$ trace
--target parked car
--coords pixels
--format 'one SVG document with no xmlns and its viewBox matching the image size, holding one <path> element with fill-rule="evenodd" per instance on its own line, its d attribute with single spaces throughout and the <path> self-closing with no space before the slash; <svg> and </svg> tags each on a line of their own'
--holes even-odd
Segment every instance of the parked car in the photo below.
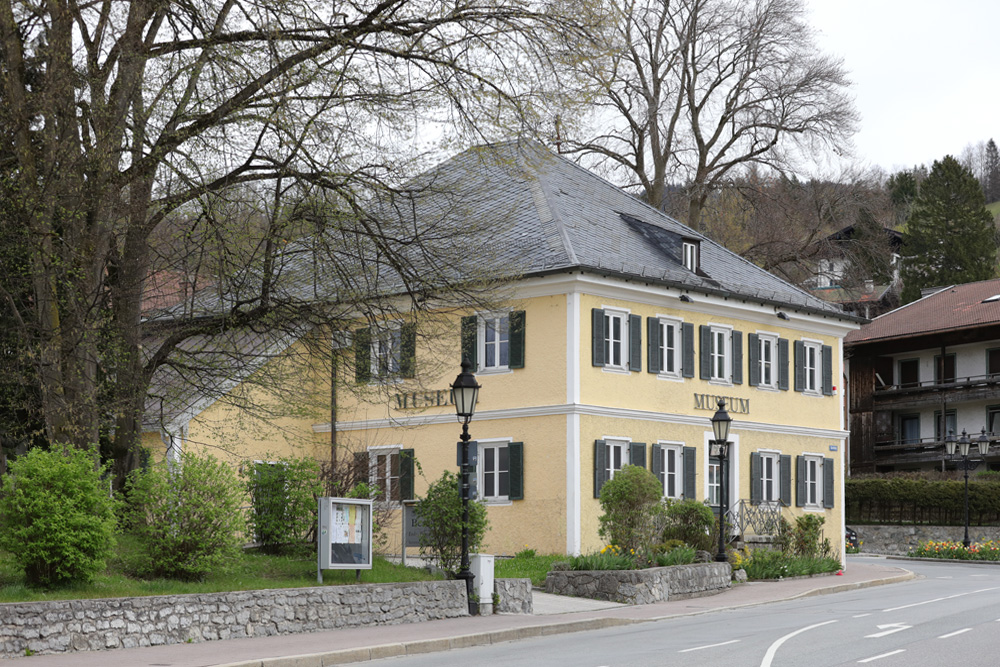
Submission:
<svg viewBox="0 0 1000 667">
<path fill-rule="evenodd" d="M 861 544 L 857 534 L 855 530 L 849 527 L 846 527 L 845 532 L 845 541 L 847 546 L 855 549 L 859 549 Z"/>
</svg>

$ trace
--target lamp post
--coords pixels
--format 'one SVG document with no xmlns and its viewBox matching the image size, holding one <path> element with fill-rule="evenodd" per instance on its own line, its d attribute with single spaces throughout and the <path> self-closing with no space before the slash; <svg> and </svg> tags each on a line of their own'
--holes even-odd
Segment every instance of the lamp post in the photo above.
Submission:
<svg viewBox="0 0 1000 667">
<path fill-rule="evenodd" d="M 710 444 L 710 456 L 718 458 L 720 463 L 720 498 L 719 521 L 719 535 L 718 552 L 714 560 L 724 562 L 728 560 L 725 547 L 725 516 L 728 503 L 728 479 L 726 467 L 729 445 L 728 439 L 732 420 L 725 409 L 725 399 L 719 398 L 718 403 L 718 409 L 711 419 L 714 437 Z"/>
<path fill-rule="evenodd" d="M 469 446 L 470 437 L 468 426 L 475 411 L 480 386 L 476 381 L 475 377 L 470 371 L 471 363 L 464 358 L 461 364 L 462 371 L 451 386 L 451 395 L 459 421 L 463 424 L 460 447 L 460 495 L 462 503 L 462 538 L 460 570 L 456 577 L 465 581 L 470 615 L 473 611 L 473 574 L 470 570 L 469 553 L 469 503 L 471 492 L 469 475 L 474 473 L 471 465 Z"/>
<path fill-rule="evenodd" d="M 978 468 L 980 464 L 984 462 L 989 449 L 989 439 L 983 427 L 980 435 L 976 440 L 979 453 L 982 458 L 978 460 L 970 460 L 969 456 L 971 444 L 971 440 L 964 428 L 957 442 L 953 433 L 949 433 L 945 439 L 946 453 L 954 458 L 957 449 L 961 460 L 955 463 L 964 471 L 964 535 L 963 544 L 967 549 L 971 544 L 969 536 L 969 472 Z"/>
</svg>

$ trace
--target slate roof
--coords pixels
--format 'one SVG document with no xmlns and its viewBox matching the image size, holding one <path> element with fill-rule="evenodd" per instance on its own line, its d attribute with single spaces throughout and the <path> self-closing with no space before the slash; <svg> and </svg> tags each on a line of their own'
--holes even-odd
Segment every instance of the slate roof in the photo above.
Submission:
<svg viewBox="0 0 1000 667">
<path fill-rule="evenodd" d="M 852 344 L 912 337 L 917 335 L 946 332 L 1000 323 L 1000 299 L 984 302 L 991 297 L 1000 296 L 1000 279 L 990 280 L 947 287 L 888 313 L 881 315 L 859 329 L 850 332 L 845 339 L 845 344 Z"/>
<path fill-rule="evenodd" d="M 474 194 L 467 213 L 475 217 L 491 217 L 496 220 L 490 244 L 505 243 L 510 260 L 519 262 L 521 270 L 527 275 L 579 269 L 634 278 L 685 288 L 691 291 L 736 296 L 852 321 L 864 321 L 776 277 L 592 173 L 536 143 L 507 143 L 465 151 L 417 180 L 467 191 L 466 183 L 474 184 Z M 681 239 L 694 239 L 700 242 L 701 261 L 699 274 L 691 271 L 682 264 Z"/>
</svg>

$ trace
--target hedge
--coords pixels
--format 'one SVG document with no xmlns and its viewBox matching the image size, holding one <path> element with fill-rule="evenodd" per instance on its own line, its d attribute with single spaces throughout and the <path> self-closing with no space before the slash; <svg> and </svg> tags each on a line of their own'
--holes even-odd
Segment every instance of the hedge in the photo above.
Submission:
<svg viewBox="0 0 1000 667">
<path fill-rule="evenodd" d="M 907 523 L 941 525 L 964 525 L 964 481 L 893 478 L 871 479 L 862 478 L 845 480 L 846 516 L 848 523 L 865 524 L 900 524 Z M 984 526 L 1000 525 L 1000 482 L 988 481 L 977 481 L 969 484 L 969 516 L 971 525 Z"/>
</svg>

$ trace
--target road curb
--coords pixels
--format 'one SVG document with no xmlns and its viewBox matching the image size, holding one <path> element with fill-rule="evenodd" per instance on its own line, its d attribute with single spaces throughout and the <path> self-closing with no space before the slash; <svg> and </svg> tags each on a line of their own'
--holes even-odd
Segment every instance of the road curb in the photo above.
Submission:
<svg viewBox="0 0 1000 667">
<path fill-rule="evenodd" d="M 545 636 L 582 632 L 697 615 L 798 599 L 908 581 L 919 577 L 914 572 L 906 571 L 902 574 L 873 580 L 821 587 L 779 599 L 725 606 L 710 609 L 666 615 L 652 618 L 628 618 L 608 617 L 530 626 L 463 635 L 452 637 L 380 645 L 362 648 L 345 649 L 315 654 L 258 659 L 221 665 L 216 667 L 323 667 L 362 662 L 403 655 L 411 655 L 502 643 Z"/>
</svg>

